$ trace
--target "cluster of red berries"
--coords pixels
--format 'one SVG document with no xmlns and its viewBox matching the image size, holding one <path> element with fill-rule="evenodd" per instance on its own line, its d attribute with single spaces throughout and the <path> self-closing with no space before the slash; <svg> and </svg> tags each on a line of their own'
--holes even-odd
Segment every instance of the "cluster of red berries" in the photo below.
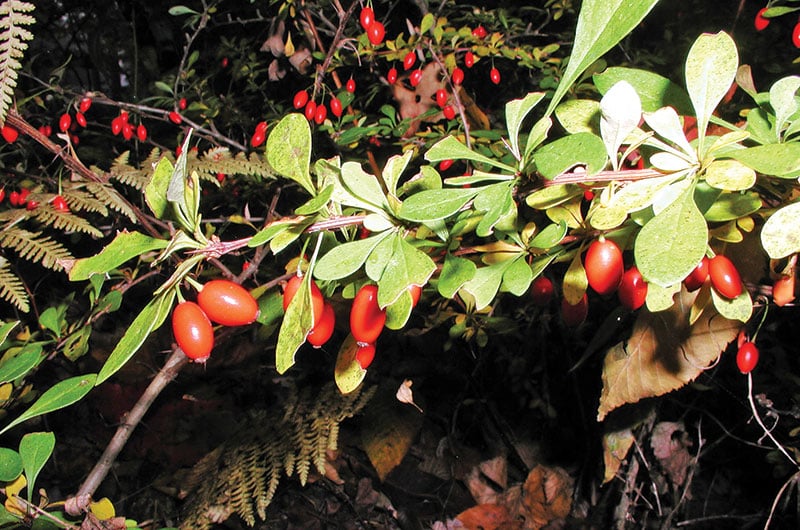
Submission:
<svg viewBox="0 0 800 530">
<path fill-rule="evenodd" d="M 302 109 L 306 119 L 319 125 L 323 124 L 327 117 L 328 113 L 328 108 L 323 102 L 317 103 L 311 99 L 306 90 L 300 90 L 294 94 L 293 103 L 293 107 L 298 110 Z M 343 105 L 341 101 L 338 97 L 334 96 L 330 98 L 328 105 L 332 114 L 338 118 L 342 116 L 343 112 Z M 350 78 L 346 84 L 346 90 L 351 93 L 355 92 L 356 87 L 354 79 Z"/>
<path fill-rule="evenodd" d="M 129 121 L 129 112 L 122 110 L 119 115 L 112 120 L 111 125 L 112 134 L 116 136 L 121 134 L 123 138 L 127 141 L 131 140 L 135 135 L 139 141 L 146 141 L 148 133 L 146 127 L 141 123 L 137 125 L 135 129 L 133 125 Z"/>
<path fill-rule="evenodd" d="M 23 188 L 18 191 L 11 191 L 8 195 L 9 204 L 13 207 L 18 208 L 24 207 L 29 211 L 35 210 L 40 205 L 39 201 L 29 199 L 30 189 Z M 50 201 L 54 210 L 63 213 L 68 213 L 70 209 L 64 197 L 60 195 L 57 195 Z M 6 199 L 6 192 L 5 188 L 0 188 L 0 204 Z"/>
<path fill-rule="evenodd" d="M 214 346 L 214 333 L 212 322 L 226 326 L 238 326 L 250 324 L 255 321 L 259 313 L 258 304 L 249 292 L 240 285 L 227 280 L 212 280 L 204 285 L 197 295 L 197 302 L 185 301 L 178 304 L 173 311 L 172 318 L 173 335 L 177 344 L 188 358 L 195 362 L 206 363 Z"/>
<path fill-rule="evenodd" d="M 362 27 L 366 33 L 369 41 L 372 45 L 377 46 L 383 42 L 385 35 L 385 28 L 383 24 L 375 19 L 375 15 L 373 9 L 368 6 L 362 9 L 360 15 L 359 20 Z"/>
<path fill-rule="evenodd" d="M 758 11 L 755 17 L 754 22 L 755 29 L 758 31 L 762 31 L 768 27 L 770 23 L 770 18 L 764 17 L 765 13 L 768 9 L 768 7 L 764 7 Z M 791 39 L 793 44 L 796 48 L 800 48 L 800 20 L 794 26 L 791 35 Z"/>
</svg>

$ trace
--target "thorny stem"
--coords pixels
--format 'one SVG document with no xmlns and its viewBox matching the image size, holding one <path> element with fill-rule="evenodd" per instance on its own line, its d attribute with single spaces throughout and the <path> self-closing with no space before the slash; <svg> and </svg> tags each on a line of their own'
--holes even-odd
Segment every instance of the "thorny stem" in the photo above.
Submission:
<svg viewBox="0 0 800 530">
<path fill-rule="evenodd" d="M 77 494 L 78 498 L 84 497 L 88 498 L 93 495 L 107 475 L 116 459 L 133 432 L 153 403 L 169 382 L 173 380 L 184 366 L 188 365 L 189 359 L 180 348 L 176 347 L 161 369 L 153 379 L 138 401 L 123 420 L 98 461 L 81 486 Z"/>
<path fill-rule="evenodd" d="M 629 170 L 627 169 L 618 171 L 610 170 L 601 171 L 592 175 L 582 172 L 571 172 L 563 173 L 550 180 L 544 182 L 544 186 L 550 186 L 562 184 L 574 184 L 617 181 L 634 181 L 657 177 L 668 176 L 663 173 L 657 171 L 653 169 Z"/>
<path fill-rule="evenodd" d="M 451 88 L 451 92 L 460 116 L 464 132 L 466 146 L 471 149 L 471 138 L 469 133 L 470 129 L 468 120 L 466 114 L 466 110 L 459 95 L 460 87 L 453 84 L 450 76 L 444 64 L 441 60 L 433 46 L 432 43 L 428 43 L 428 49 L 432 57 L 445 77 L 447 83 Z"/>
</svg>

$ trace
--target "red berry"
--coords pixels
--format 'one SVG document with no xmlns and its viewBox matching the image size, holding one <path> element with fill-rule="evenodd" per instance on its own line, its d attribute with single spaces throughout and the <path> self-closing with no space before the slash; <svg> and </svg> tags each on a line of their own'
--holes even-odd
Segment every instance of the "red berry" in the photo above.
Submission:
<svg viewBox="0 0 800 530">
<path fill-rule="evenodd" d="M 382 43 L 385 35 L 385 27 L 381 22 L 375 21 L 367 29 L 367 33 L 368 39 L 372 45 L 376 46 Z"/>
<path fill-rule="evenodd" d="M 475 60 L 473 52 L 469 51 L 465 53 L 464 61 L 464 65 L 468 68 L 472 68 L 474 64 Z"/>
<path fill-rule="evenodd" d="M 324 307 L 324 299 L 322 294 L 313 279 L 311 282 L 311 290 L 312 310 L 315 323 L 320 321 Z M 283 306 L 284 310 L 288 309 L 290 303 L 301 284 L 303 280 L 303 276 L 294 276 L 287 282 L 283 296 Z"/>
<path fill-rule="evenodd" d="M 410 75 L 410 79 L 409 80 L 412 87 L 414 87 L 418 86 L 422 78 L 423 73 L 422 69 L 417 69 Z"/>
<path fill-rule="evenodd" d="M 346 83 L 345 87 L 348 92 L 353 93 L 355 92 L 356 88 L 356 84 L 353 78 L 350 78 Z"/>
<path fill-rule="evenodd" d="M 113 135 L 119 135 L 122 130 L 122 128 L 124 124 L 122 120 L 121 116 L 117 116 L 112 120 L 111 125 L 111 130 Z"/>
<path fill-rule="evenodd" d="M 413 284 L 408 287 L 408 292 L 410 293 L 412 300 L 412 307 L 416 306 L 420 298 L 422 290 L 422 287 L 415 284 Z"/>
<path fill-rule="evenodd" d="M 173 334 L 176 342 L 186 356 L 197 362 L 205 362 L 209 357 L 214 345 L 213 328 L 209 319 L 201 307 L 193 302 L 187 301 L 177 305 L 173 312 L 172 319 Z"/>
<path fill-rule="evenodd" d="M 14 143 L 18 139 L 19 133 L 17 130 L 9 125 L 2 125 L 4 126 L 0 129 L 0 133 L 7 143 Z"/>
<path fill-rule="evenodd" d="M 263 144 L 265 140 L 265 135 L 259 132 L 255 132 L 251 137 L 251 138 L 250 142 L 252 147 L 256 148 Z"/>
<path fill-rule="evenodd" d="M 490 79 L 495 85 L 499 84 L 501 80 L 501 76 L 499 70 L 495 67 L 493 67 L 490 72 Z"/>
<path fill-rule="evenodd" d="M 26 204 L 26 210 L 31 211 L 35 209 L 39 206 L 39 201 L 35 201 L 31 200 L 33 201 L 28 201 Z"/>
<path fill-rule="evenodd" d="M 343 110 L 341 100 L 336 97 L 332 97 L 329 104 L 330 105 L 331 113 L 338 118 L 342 116 Z"/>
<path fill-rule="evenodd" d="M 129 114 L 127 111 L 123 110 L 122 110 L 119 115 L 121 120 L 123 124 L 126 123 L 128 123 L 129 119 Z"/>
<path fill-rule="evenodd" d="M 5 188 L 0 188 L 0 204 L 4 200 L 6 195 Z"/>
<path fill-rule="evenodd" d="M 350 319 L 350 326 L 351 332 L 356 341 L 362 343 L 374 343 L 377 339 L 382 331 L 386 320 L 386 312 L 379 307 L 377 299 L 378 287 L 372 284 L 363 286 L 358 292 L 355 297 L 351 308 Z"/>
<path fill-rule="evenodd" d="M 293 105 L 295 109 L 299 109 L 304 107 L 307 103 L 309 99 L 308 91 L 304 90 L 299 90 L 295 95 L 293 101 Z"/>
<path fill-rule="evenodd" d="M 588 314 L 588 297 L 585 292 L 581 299 L 576 305 L 572 305 L 567 302 L 566 298 L 562 298 L 561 309 L 561 317 L 564 323 L 568 327 L 576 327 L 583 323 Z"/>
<path fill-rule="evenodd" d="M 548 306 L 553 296 L 554 288 L 552 281 L 547 276 L 538 276 L 533 282 L 531 286 L 531 295 L 534 304 L 538 306 Z"/>
<path fill-rule="evenodd" d="M 638 309 L 645 303 L 647 294 L 648 286 L 637 267 L 632 265 L 623 275 L 618 291 L 619 299 L 623 306 L 632 311 Z"/>
<path fill-rule="evenodd" d="M 313 120 L 316 114 L 317 104 L 313 101 L 308 101 L 305 107 L 304 112 L 306 119 L 310 121 Z"/>
<path fill-rule="evenodd" d="M 365 370 L 370 366 L 374 359 L 376 350 L 374 344 L 365 344 L 359 346 L 356 352 L 355 359 L 359 364 L 362 369 Z"/>
<path fill-rule="evenodd" d="M 182 123 L 182 116 L 176 111 L 170 111 L 168 115 L 170 122 L 171 120 L 174 124 L 178 125 Z"/>
<path fill-rule="evenodd" d="M 324 122 L 327 117 L 327 107 L 322 103 L 317 106 L 316 111 L 314 116 L 314 120 L 316 124 L 320 125 Z"/>
<path fill-rule="evenodd" d="M 69 212 L 69 208 L 63 196 L 58 195 L 53 198 L 52 203 L 53 208 L 57 211 L 65 213 Z"/>
<path fill-rule="evenodd" d="M 77 112 L 75 117 L 77 122 L 80 126 L 85 128 L 87 125 L 87 121 L 84 114 L 81 112 Z"/>
<path fill-rule="evenodd" d="M 365 31 L 371 26 L 375 19 L 373 9 L 370 7 L 365 7 L 361 10 L 359 18 L 360 24 Z"/>
<path fill-rule="evenodd" d="M 22 188 L 19 193 L 19 205 L 21 205 L 25 203 L 30 193 L 30 190 L 26 188 Z"/>
<path fill-rule="evenodd" d="M 181 98 L 178 103 L 178 108 L 181 110 L 185 110 L 187 107 L 187 102 L 186 98 Z"/>
<path fill-rule="evenodd" d="M 39 132 L 46 137 L 49 137 L 52 133 L 52 127 L 48 125 L 41 125 L 38 129 Z"/>
<path fill-rule="evenodd" d="M 593 200 L 595 196 L 594 192 L 590 189 L 588 189 L 584 191 L 583 196 L 585 201 L 589 202 Z"/>
<path fill-rule="evenodd" d="M 222 184 L 224 181 L 226 176 L 225 173 L 221 172 L 217 172 L 216 174 L 216 178 L 219 183 Z M 244 262 L 246 263 L 244 264 L 249 266 L 249 262 Z"/>
<path fill-rule="evenodd" d="M 736 360 L 738 368 L 742 374 L 748 374 L 756 367 L 759 359 L 759 351 L 757 347 L 753 342 L 747 341 L 740 346 L 737 352 Z"/>
<path fill-rule="evenodd" d="M 403 66 L 406 71 L 411 69 L 414 65 L 416 61 L 416 53 L 413 51 L 409 51 L 404 57 L 403 62 Z"/>
<path fill-rule="evenodd" d="M 70 128 L 72 121 L 72 119 L 69 113 L 65 113 L 60 116 L 59 122 L 59 128 L 62 132 L 66 132 Z"/>
<path fill-rule="evenodd" d="M 205 284 L 198 294 L 197 302 L 212 322 L 228 326 L 237 326 L 250 324 L 255 321 L 259 313 L 258 303 L 248 291 L 240 285 L 228 280 L 212 280 Z"/>
<path fill-rule="evenodd" d="M 387 76 L 387 81 L 389 84 L 393 84 L 397 81 L 398 73 L 396 68 L 393 67 L 388 71 Z"/>
<path fill-rule="evenodd" d="M 795 300 L 795 279 L 794 275 L 783 275 L 773 283 L 773 301 L 780 307 L 784 306 Z"/>
<path fill-rule="evenodd" d="M 133 136 L 134 132 L 133 126 L 129 123 L 125 123 L 122 128 L 122 135 L 125 140 L 131 140 Z"/>
<path fill-rule="evenodd" d="M 88 97 L 85 97 L 80 100 L 79 105 L 79 111 L 84 114 L 91 108 L 92 103 L 92 99 Z"/>
<path fill-rule="evenodd" d="M 320 347 L 326 343 L 332 336 L 335 328 L 335 313 L 331 304 L 325 302 L 323 306 L 322 316 L 309 333 L 306 340 L 315 347 Z"/>
<path fill-rule="evenodd" d="M 229 63 L 229 58 L 227 57 L 223 57 L 221 60 L 220 65 L 222 69 L 226 69 L 228 67 Z"/>
<path fill-rule="evenodd" d="M 9 203 L 13 206 L 15 207 L 20 205 L 20 196 L 18 192 L 16 191 L 12 191 L 9 195 Z"/>
<path fill-rule="evenodd" d="M 770 21 L 769 19 L 764 17 L 763 15 L 767 8 L 765 7 L 758 11 L 755 17 L 754 23 L 756 31 L 761 31 L 765 29 L 769 25 Z"/>
<path fill-rule="evenodd" d="M 450 168 L 453 164 L 455 160 L 449 159 L 444 159 L 446 160 L 442 160 L 439 164 L 439 170 L 441 171 L 445 171 Z"/>
<path fill-rule="evenodd" d="M 477 38 L 482 39 L 486 37 L 488 33 L 486 29 L 481 25 L 479 25 L 479 26 L 472 30 L 472 35 L 476 37 Z"/>
<path fill-rule="evenodd" d="M 436 91 L 435 95 L 435 99 L 439 107 L 442 108 L 447 104 L 448 94 L 446 90 L 441 88 Z"/>
<path fill-rule="evenodd" d="M 453 71 L 451 75 L 451 79 L 454 85 L 461 85 L 464 80 L 464 71 L 460 68 L 456 67 Z"/>
<path fill-rule="evenodd" d="M 268 127 L 268 125 L 266 121 L 262 121 L 256 124 L 255 131 L 257 133 L 266 134 Z"/>
<path fill-rule="evenodd" d="M 455 118 L 456 114 L 454 107 L 450 105 L 446 105 L 442 110 L 443 114 L 444 115 L 446 119 L 451 120 Z"/>
<path fill-rule="evenodd" d="M 794 27 L 792 31 L 792 41 L 793 45 L 797 48 L 800 48 L 800 22 L 798 22 Z"/>
<path fill-rule="evenodd" d="M 712 285 L 716 291 L 726 298 L 732 299 L 738 297 L 742 291 L 742 285 L 740 275 L 734 264 L 725 256 L 720 254 L 715 256 L 709 260 L 709 275 Z"/>
<path fill-rule="evenodd" d="M 143 124 L 139 124 L 137 127 L 136 131 L 136 135 L 138 139 L 142 142 L 146 141 L 148 133 L 147 129 Z"/>
<path fill-rule="evenodd" d="M 599 294 L 603 296 L 609 295 L 617 289 L 622 279 L 624 267 L 622 253 L 618 246 L 611 240 L 602 238 L 592 242 L 587 251 L 584 262 L 589 286 Z"/>
<path fill-rule="evenodd" d="M 708 278 L 709 274 L 709 262 L 708 258 L 704 256 L 698 265 L 689 274 L 683 281 L 684 285 L 689 292 L 699 289 L 705 282 Z"/>
</svg>

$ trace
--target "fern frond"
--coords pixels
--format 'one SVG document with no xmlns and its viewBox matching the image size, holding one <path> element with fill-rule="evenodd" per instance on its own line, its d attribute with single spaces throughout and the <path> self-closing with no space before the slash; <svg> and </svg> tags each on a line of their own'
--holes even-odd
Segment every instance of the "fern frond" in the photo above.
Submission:
<svg viewBox="0 0 800 530">
<path fill-rule="evenodd" d="M 24 56 L 24 52 L 28 46 L 26 42 L 33 39 L 33 34 L 22 26 L 29 26 L 35 23 L 34 16 L 24 14 L 34 11 L 34 4 L 17 0 L 4 0 L 0 6 L 0 124 L 4 123 L 8 110 L 13 102 L 13 94 L 17 84 L 18 71 L 21 67 L 20 59 Z"/>
<path fill-rule="evenodd" d="M 143 166 L 143 168 L 136 168 L 129 164 L 129 152 L 128 150 L 115 159 L 109 171 L 109 177 L 125 185 L 132 187 L 137 190 L 143 191 L 149 180 L 152 170 L 150 166 Z"/>
<path fill-rule="evenodd" d="M 136 222 L 136 215 L 124 199 L 115 188 L 109 184 L 99 183 L 88 183 L 85 188 L 92 193 L 100 202 L 106 205 L 113 210 L 124 215 L 132 222 Z"/>
<path fill-rule="evenodd" d="M 250 153 L 249 157 L 244 153 L 237 153 L 234 157 L 227 148 L 217 147 L 209 150 L 200 157 L 187 159 L 187 171 L 197 171 L 200 176 L 207 179 L 216 181 L 216 173 L 222 173 L 228 175 L 251 175 L 263 178 L 273 178 L 276 174 L 267 161 L 255 153 Z"/>
<path fill-rule="evenodd" d="M 0 247 L 14 250 L 23 258 L 53 270 L 60 270 L 64 267 L 58 264 L 60 260 L 73 258 L 69 251 L 59 243 L 46 236 L 42 236 L 40 232 L 32 232 L 16 227 L 12 227 L 0 233 Z"/>
<path fill-rule="evenodd" d="M 21 280 L 10 269 L 10 265 L 7 259 L 0 257 L 0 297 L 13 305 L 21 311 L 27 313 L 30 309 L 28 295 Z"/>
<path fill-rule="evenodd" d="M 104 217 L 108 216 L 108 210 L 103 202 L 95 198 L 94 194 L 74 188 L 64 192 L 64 197 L 69 207 L 73 211 L 83 211 L 96 213 Z M 82 185 L 87 185 L 90 183 L 83 183 Z"/>
<path fill-rule="evenodd" d="M 35 218 L 45 225 L 50 226 L 58 230 L 86 233 L 96 238 L 101 238 L 104 234 L 86 220 L 70 212 L 65 212 L 59 211 L 54 208 L 48 203 L 42 205 L 35 210 Z"/>
</svg>

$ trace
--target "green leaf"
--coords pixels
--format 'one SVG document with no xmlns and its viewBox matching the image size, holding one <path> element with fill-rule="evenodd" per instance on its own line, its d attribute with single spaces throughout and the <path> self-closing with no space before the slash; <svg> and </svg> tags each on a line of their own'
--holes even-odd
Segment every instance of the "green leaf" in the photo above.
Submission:
<svg viewBox="0 0 800 530">
<path fill-rule="evenodd" d="M 305 341 L 308 334 L 313 327 L 313 309 L 310 286 L 311 276 L 306 276 L 286 310 L 285 316 L 279 332 L 276 350 L 276 369 L 280 375 L 284 373 L 295 363 L 296 352 Z"/>
<path fill-rule="evenodd" d="M 168 13 L 173 16 L 190 15 L 199 15 L 200 13 L 186 6 L 182 5 L 177 5 L 169 8 Z"/>
<path fill-rule="evenodd" d="M 551 114 L 561 100 L 567 93 L 573 84 L 588 67 L 619 42 L 624 37 L 639 25 L 658 0 L 640 0 L 633 2 L 626 0 L 586 0 L 582 4 L 578 19 L 572 53 L 566 69 L 555 91 L 546 113 Z"/>
<path fill-rule="evenodd" d="M 33 368 L 39 364 L 44 358 L 42 344 L 30 343 L 22 347 L 15 355 L 10 357 L 7 354 L 0 362 L 0 384 L 14 381 L 28 373 Z"/>
<path fill-rule="evenodd" d="M 646 112 L 651 112 L 663 107 L 672 106 L 679 114 L 686 115 L 692 113 L 692 104 L 686 92 L 681 86 L 658 74 L 645 70 L 623 67 L 609 67 L 601 73 L 593 75 L 594 84 L 601 94 L 605 94 L 618 82 L 624 80 L 631 84 L 640 98 L 642 110 Z"/>
<path fill-rule="evenodd" d="M 0 325 L 0 344 L 6 341 L 10 332 L 21 322 L 17 320 L 18 321 L 13 321 L 5 322 Z"/>
<path fill-rule="evenodd" d="M 531 268 L 528 264 L 524 254 L 516 258 L 512 262 L 504 272 L 502 282 L 502 289 L 516 296 L 523 296 L 527 291 L 533 279 L 533 273 Z"/>
<path fill-rule="evenodd" d="M 397 196 L 397 186 L 401 176 L 407 167 L 413 155 L 413 150 L 408 150 L 402 155 L 392 155 L 387 161 L 382 171 L 382 178 L 385 184 L 389 194 Z"/>
<path fill-rule="evenodd" d="M 402 219 L 419 222 L 443 219 L 455 214 L 462 208 L 476 195 L 480 192 L 480 188 L 470 188 L 466 189 L 439 189 L 425 190 L 408 197 L 403 203 L 399 215 Z"/>
<path fill-rule="evenodd" d="M 444 261 L 437 286 L 438 291 L 444 298 L 453 298 L 457 292 L 463 285 L 474 277 L 477 269 L 475 263 L 465 258 L 455 256 L 451 254 L 447 254 Z"/>
<path fill-rule="evenodd" d="M 756 181 L 756 174 L 753 169 L 736 160 L 728 159 L 723 160 L 715 160 L 705 169 L 705 178 L 707 183 L 711 186 L 718 189 L 730 191 L 737 191 L 746 190 L 752 187 Z"/>
<path fill-rule="evenodd" d="M 309 172 L 311 153 L 311 132 L 308 122 L 302 114 L 292 113 L 284 117 L 274 128 L 269 135 L 266 147 L 267 159 L 270 165 L 280 174 L 300 184 L 309 194 L 314 195 L 315 191 Z"/>
<path fill-rule="evenodd" d="M 295 215 L 310 215 L 319 212 L 326 206 L 332 195 L 335 187 L 331 184 L 323 189 L 320 193 L 295 210 Z"/>
<path fill-rule="evenodd" d="M 173 165 L 167 157 L 162 157 L 157 164 L 153 174 L 150 179 L 145 188 L 145 200 L 151 210 L 156 217 L 160 219 L 164 217 L 168 203 L 167 198 L 167 192 L 174 169 Z"/>
<path fill-rule="evenodd" d="M 486 212 L 476 228 L 476 235 L 484 237 L 490 236 L 494 228 L 507 213 L 516 216 L 515 204 L 513 200 L 512 194 L 514 187 L 514 182 L 503 182 L 482 188 L 480 192 L 475 198 L 473 207 L 478 211 L 482 211 Z"/>
<path fill-rule="evenodd" d="M 331 281 L 347 277 L 359 270 L 375 247 L 391 233 L 386 232 L 363 239 L 345 243 L 336 246 L 318 260 L 314 268 L 314 276 L 318 279 L 324 281 Z"/>
<path fill-rule="evenodd" d="M 88 324 L 72 332 L 63 343 L 62 350 L 66 358 L 71 361 L 75 361 L 89 351 L 89 341 L 92 331 L 92 326 Z"/>
<path fill-rule="evenodd" d="M 429 12 L 430 13 L 426 13 L 421 22 L 420 27 L 420 34 L 424 34 L 433 27 L 435 22 L 435 18 L 434 14 Z"/>
<path fill-rule="evenodd" d="M 619 149 L 630 133 L 636 129 L 642 117 L 641 103 L 635 89 L 626 81 L 622 80 L 613 86 L 603 97 L 600 102 L 601 108 L 600 131 L 608 155 L 615 170 L 619 170 Z"/>
<path fill-rule="evenodd" d="M 528 136 L 521 166 L 523 169 L 527 167 L 530 162 L 530 156 L 534 149 L 538 147 L 547 137 L 549 131 L 552 126 L 552 119 L 546 116 L 539 119 L 532 128 Z"/>
<path fill-rule="evenodd" d="M 565 184 L 558 184 L 551 186 L 547 186 L 532 193 L 526 197 L 526 204 L 533 209 L 544 210 L 560 205 L 579 195 L 584 193 L 578 186 Z"/>
<path fill-rule="evenodd" d="M 395 243 L 396 239 L 393 237 L 388 237 L 379 242 L 369 255 L 365 263 L 365 271 L 367 276 L 375 282 L 379 281 L 383 275 L 384 271 L 392 256 L 395 250 Z"/>
<path fill-rule="evenodd" d="M 695 204 L 693 197 L 693 186 L 688 186 L 681 195 L 643 226 L 636 238 L 634 252 L 636 265 L 647 281 L 665 287 L 679 283 L 693 270 L 705 254 L 707 246 L 708 230 L 705 219 Z"/>
<path fill-rule="evenodd" d="M 579 251 L 575 255 L 572 259 L 563 279 L 562 286 L 563 296 L 570 305 L 574 305 L 578 304 L 587 290 L 588 286 L 588 280 Z"/>
<path fill-rule="evenodd" d="M 523 121 L 528 114 L 545 96 L 545 92 L 533 92 L 520 99 L 516 99 L 508 102 L 505 107 L 505 113 L 510 145 L 512 153 L 519 161 L 522 158 L 519 150 L 519 132 Z"/>
<path fill-rule="evenodd" d="M 303 223 L 306 219 L 280 219 L 272 222 L 253 236 L 248 243 L 248 247 L 255 247 L 267 243 L 281 233 L 291 228 Z"/>
<path fill-rule="evenodd" d="M 341 174 L 341 178 L 348 191 L 355 197 L 373 206 L 370 210 L 388 210 L 388 204 L 385 196 L 377 177 L 365 172 L 359 163 L 353 162 L 346 162 L 342 165 Z"/>
<path fill-rule="evenodd" d="M 436 189 L 442 189 L 442 183 L 441 177 L 434 167 L 427 165 L 423 165 L 418 174 L 404 182 L 399 191 L 398 196 L 410 196 L 425 190 Z"/>
<path fill-rule="evenodd" d="M 27 481 L 27 499 L 33 499 L 34 485 L 39 473 L 50 457 L 53 451 L 55 444 L 55 435 L 51 432 L 35 432 L 25 434 L 21 440 L 19 446 L 19 452 L 24 469 Z"/>
<path fill-rule="evenodd" d="M 753 307 L 749 292 L 745 288 L 739 296 L 733 299 L 727 299 L 718 294 L 715 289 L 711 289 L 712 300 L 717 311 L 724 317 L 730 320 L 738 320 L 746 324 L 751 319 Z"/>
<path fill-rule="evenodd" d="M 686 86 L 697 118 L 698 144 L 698 152 L 703 153 L 705 134 L 711 115 L 727 92 L 735 78 L 738 65 L 738 54 L 735 43 L 727 33 L 719 32 L 715 34 L 706 33 L 699 36 L 692 46 L 688 54 L 685 67 Z"/>
<path fill-rule="evenodd" d="M 402 329 L 406 324 L 411 314 L 413 308 L 411 295 L 405 290 L 395 302 L 386 308 L 386 319 L 385 326 L 387 329 L 398 330 Z"/>
<path fill-rule="evenodd" d="M 19 453 L 11 449 L 3 447 L 0 447 L 0 482 L 10 482 L 15 480 L 23 472 L 23 464 Z"/>
<path fill-rule="evenodd" d="M 100 384 L 110 377 L 126 364 L 131 357 L 137 352 L 149 335 L 163 323 L 170 311 L 175 297 L 175 291 L 170 289 L 148 303 L 130 325 L 111 353 L 97 376 L 96 384 Z"/>
<path fill-rule="evenodd" d="M 778 138 L 786 123 L 792 115 L 796 113 L 798 109 L 798 104 L 795 96 L 800 86 L 800 77 L 796 76 L 789 76 L 781 79 L 774 83 L 770 89 L 769 93 L 770 99 L 770 105 L 775 113 L 775 122 L 774 129 L 777 134 Z"/>
<path fill-rule="evenodd" d="M 277 254 L 297 240 L 314 221 L 314 218 L 301 218 L 299 221 L 292 223 L 285 230 L 281 230 L 270 239 L 269 246 L 273 254 Z"/>
<path fill-rule="evenodd" d="M 167 246 L 168 241 L 147 236 L 139 232 L 129 232 L 125 231 L 117 234 L 113 241 L 106 246 L 100 253 L 92 257 L 79 259 L 74 262 L 69 272 L 70 281 L 79 281 L 88 279 L 92 274 L 104 274 L 118 267 L 130 259 L 138 257 L 151 251 L 163 249 Z"/>
<path fill-rule="evenodd" d="M 468 160 L 493 166 L 504 170 L 512 174 L 516 171 L 513 167 L 502 163 L 494 159 L 489 158 L 473 151 L 460 142 L 454 136 L 447 136 L 432 146 L 425 155 L 425 159 L 430 162 L 437 162 L 448 159 L 459 160 Z"/>
<path fill-rule="evenodd" d="M 58 338 L 61 336 L 62 324 L 65 324 L 64 315 L 63 311 L 60 311 L 59 308 L 51 306 L 44 310 L 40 315 L 38 320 L 41 327 L 50 331 Z M 62 307 L 61 309 L 66 309 Z"/>
<path fill-rule="evenodd" d="M 472 279 L 468 281 L 462 286 L 462 290 L 472 295 L 475 305 L 475 309 L 479 311 L 488 306 L 494 299 L 498 291 L 505 272 L 511 263 L 510 260 L 497 263 L 477 269 Z"/>
<path fill-rule="evenodd" d="M 670 107 L 664 107 L 655 111 L 644 113 L 643 117 L 648 126 L 661 137 L 668 140 L 680 148 L 681 152 L 674 150 L 667 151 L 678 156 L 684 156 L 688 162 L 695 162 L 697 158 L 696 153 L 694 149 L 686 138 L 683 128 L 678 115 L 674 109 Z"/>
<path fill-rule="evenodd" d="M 600 102 L 594 100 L 582 99 L 572 99 L 564 102 L 555 109 L 555 115 L 562 127 L 570 134 L 574 134 L 580 132 L 586 132 L 596 134 L 600 134 L 600 121 L 601 111 Z"/>
<path fill-rule="evenodd" d="M 529 241 L 528 246 L 532 248 L 544 249 L 548 249 L 558 245 L 567 233 L 568 227 L 565 223 L 553 223 L 548 225 Z"/>
<path fill-rule="evenodd" d="M 384 308 L 396 302 L 402 293 L 408 290 L 409 286 L 414 285 L 424 286 L 436 270 L 436 265 L 428 255 L 413 246 L 398 233 L 394 238 L 393 252 L 380 278 L 378 293 L 378 303 L 380 307 Z"/>
<path fill-rule="evenodd" d="M 800 223 L 800 203 L 795 202 L 779 209 L 768 218 L 761 230 L 761 241 L 763 247 L 771 259 L 780 259 L 800 251 L 800 230 L 796 230 Z"/>
<path fill-rule="evenodd" d="M 61 381 L 44 392 L 34 404 L 21 415 L 0 431 L 0 435 L 6 432 L 17 425 L 32 418 L 55 411 L 68 406 L 78 401 L 82 398 L 95 386 L 96 374 L 85 374 L 87 375 L 77 376 Z"/>
<path fill-rule="evenodd" d="M 614 208 L 618 208 L 627 213 L 638 211 L 648 207 L 653 201 L 657 193 L 662 189 L 668 185 L 674 180 L 674 176 L 666 176 L 664 177 L 655 177 L 632 182 L 626 185 L 611 198 L 609 206 Z"/>
<path fill-rule="evenodd" d="M 653 313 L 666 310 L 673 306 L 674 302 L 674 295 L 681 290 L 681 283 L 677 283 L 673 285 L 665 287 L 653 283 L 648 285 L 646 300 L 647 310 Z"/>
<path fill-rule="evenodd" d="M 761 174 L 782 177 L 795 178 L 800 170 L 800 143 L 792 142 L 791 143 L 769 144 L 725 152 L 725 156 L 739 161 Z"/>
<path fill-rule="evenodd" d="M 535 162 L 537 170 L 547 179 L 551 179 L 578 165 L 585 165 L 587 174 L 591 175 L 600 171 L 605 167 L 607 156 L 605 145 L 600 137 L 591 133 L 577 133 L 556 140 L 539 148 L 535 154 Z"/>
</svg>

